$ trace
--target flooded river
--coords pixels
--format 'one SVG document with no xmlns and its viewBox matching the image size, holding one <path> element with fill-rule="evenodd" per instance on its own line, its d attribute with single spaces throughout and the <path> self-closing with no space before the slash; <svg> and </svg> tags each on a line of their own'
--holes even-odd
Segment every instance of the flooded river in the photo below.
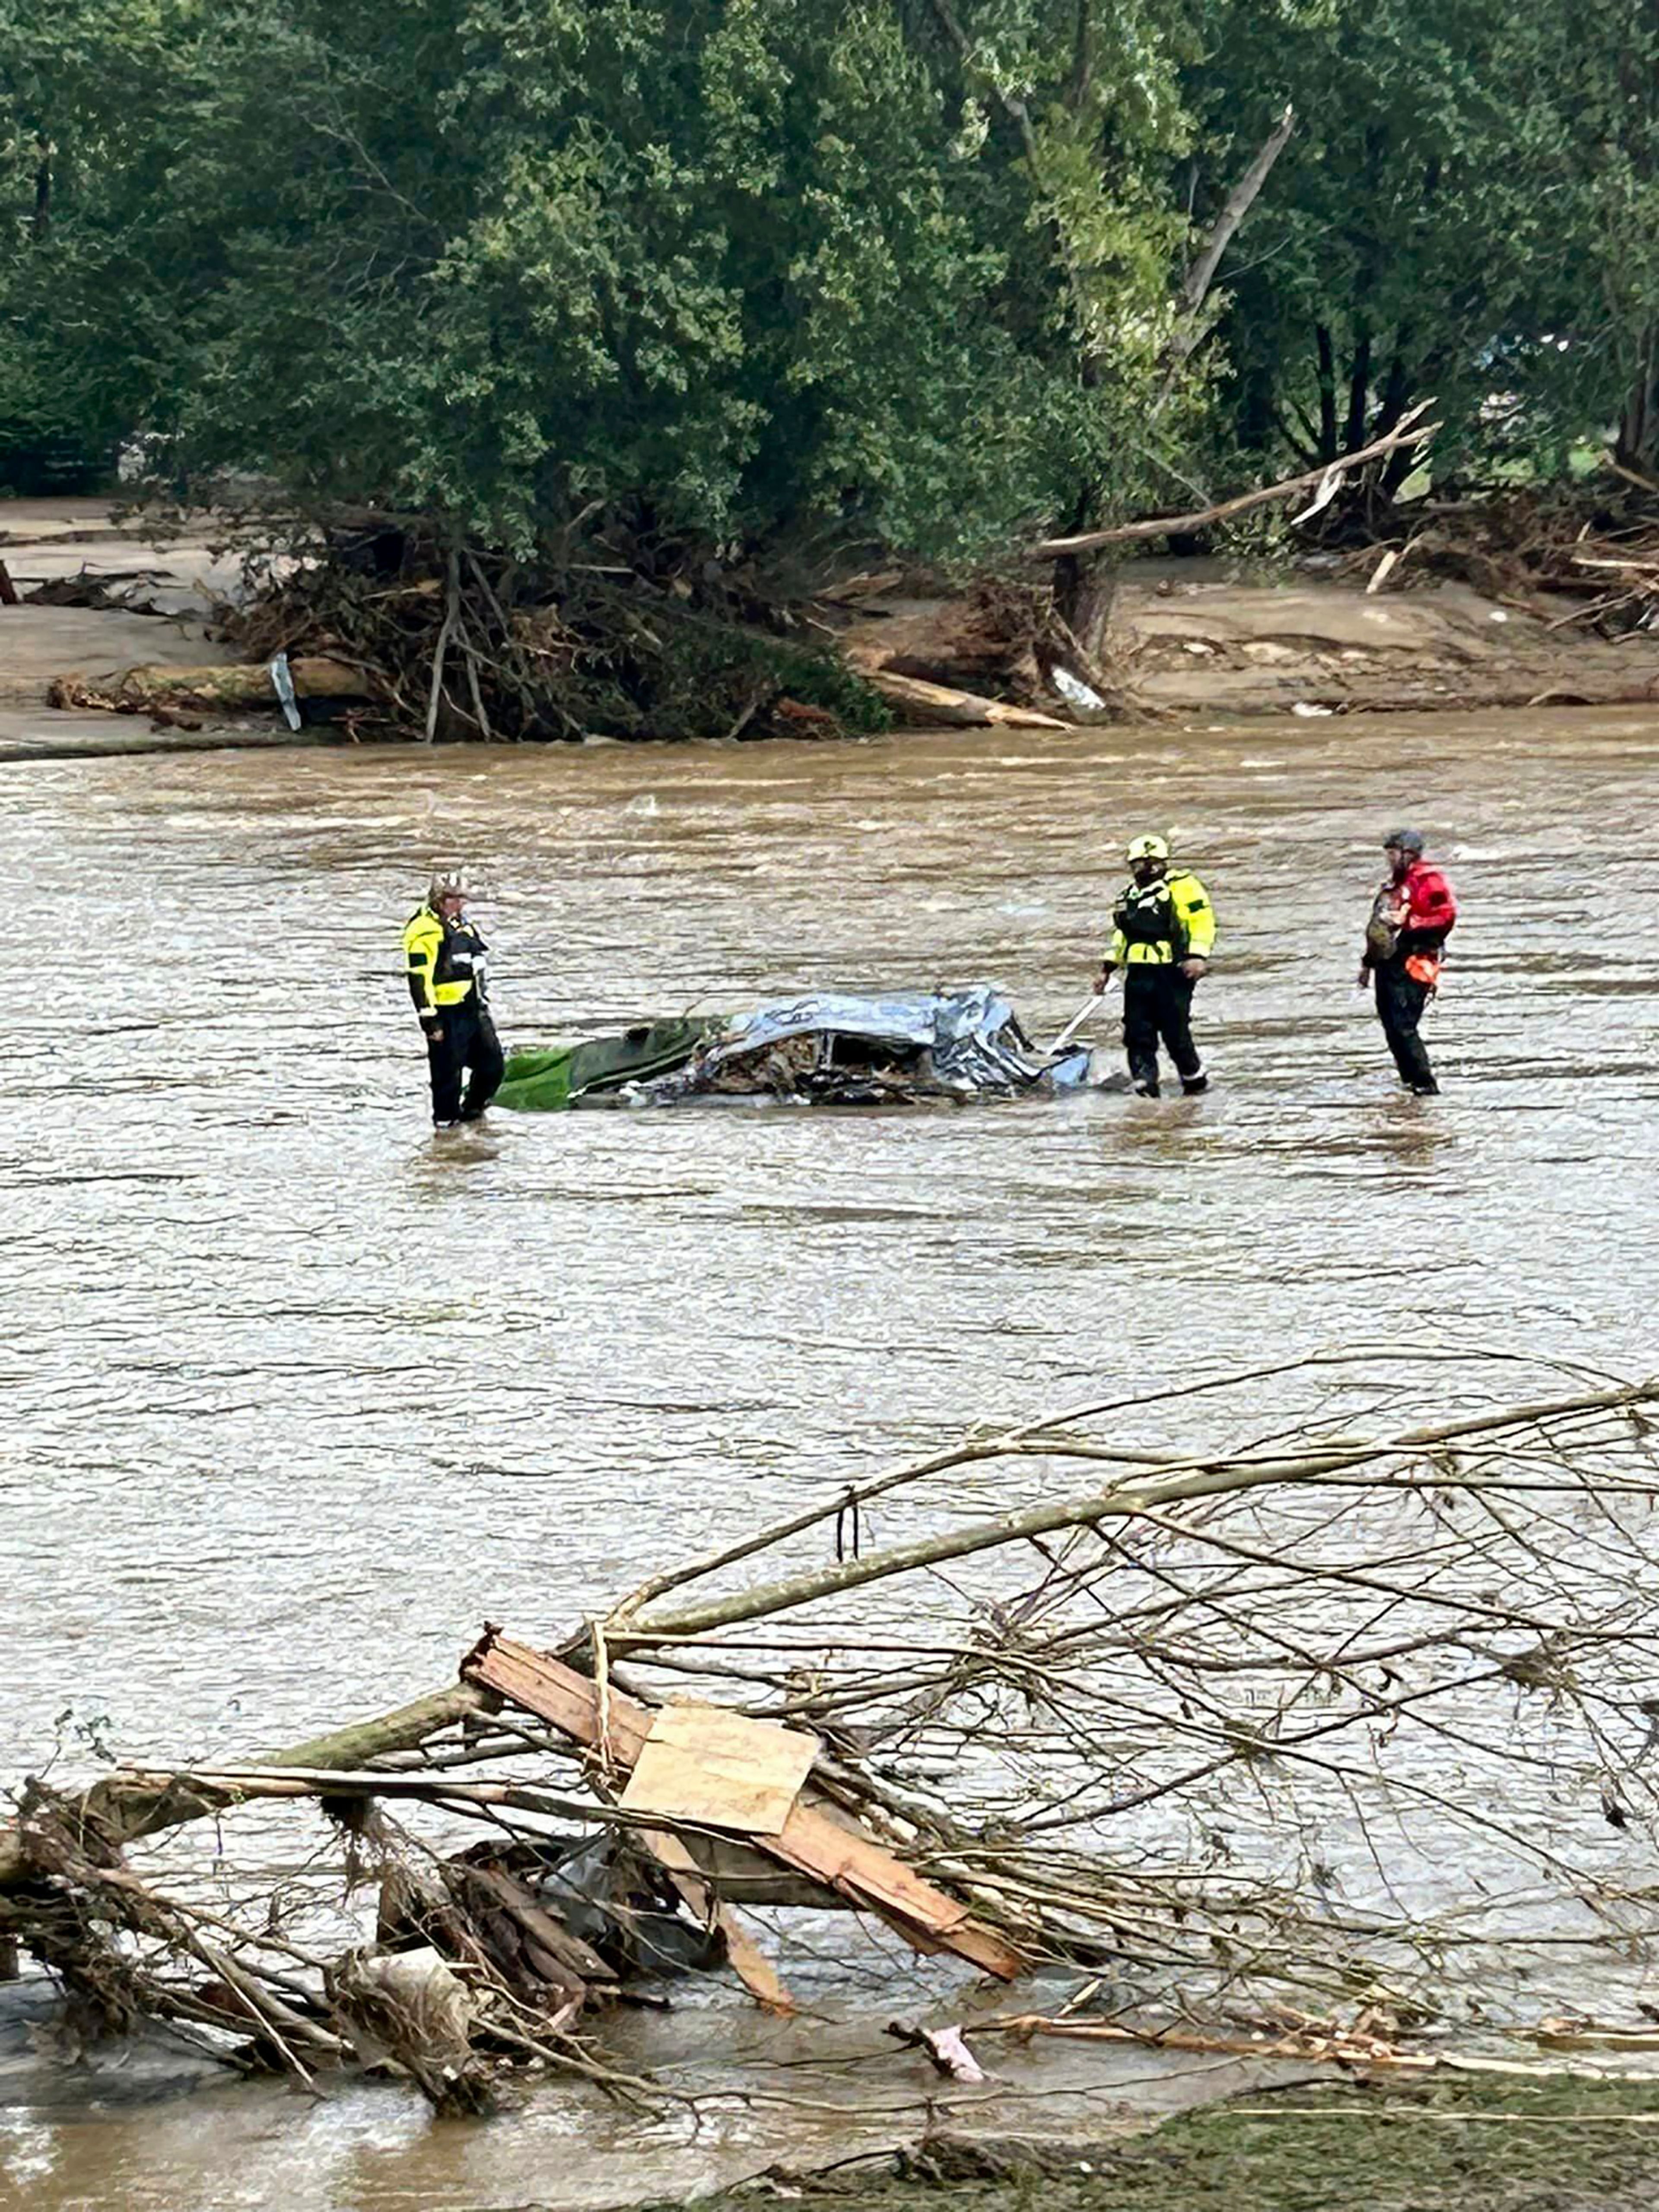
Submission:
<svg viewBox="0 0 1659 2212">
<path fill-rule="evenodd" d="M 0 1047 L 5 1298 L 0 1534 L 9 1628 L 0 1757 L 5 1781 L 101 1736 L 129 1754 L 204 1755 L 279 1741 L 444 1682 L 485 1618 L 549 1640 L 660 1564 L 976 1421 L 1036 1414 L 1090 1393 L 1389 1333 L 1538 1346 L 1636 1373 L 1655 1365 L 1659 718 L 1587 712 L 1139 732 L 909 735 L 852 746 L 257 753 L 71 763 L 0 772 L 0 854 L 21 963 Z M 508 1043 L 792 991 L 1002 981 L 1036 1036 L 1059 1026 L 1086 993 L 1128 833 L 1169 826 L 1217 898 L 1222 955 L 1196 1006 L 1216 1088 L 1200 1101 L 1079 1100 L 874 1114 L 722 1109 L 512 1117 L 434 1138 L 398 939 L 434 858 L 470 863 Z M 1431 1039 L 1445 1095 L 1404 1096 L 1352 976 L 1384 828 L 1421 826 L 1465 903 Z M 181 2174 L 156 2145 L 285 2140 L 289 2120 L 246 2100 L 123 2130 L 120 2158 L 46 2126 L 29 2135 L 35 2205 L 256 2203 Z M 295 2204 L 416 2203 L 403 2166 L 385 2194 L 338 2179 L 340 2147 L 427 2125 L 383 2097 L 355 2124 L 337 2107 Z M 430 2202 L 488 2203 L 503 2167 Z"/>
</svg>

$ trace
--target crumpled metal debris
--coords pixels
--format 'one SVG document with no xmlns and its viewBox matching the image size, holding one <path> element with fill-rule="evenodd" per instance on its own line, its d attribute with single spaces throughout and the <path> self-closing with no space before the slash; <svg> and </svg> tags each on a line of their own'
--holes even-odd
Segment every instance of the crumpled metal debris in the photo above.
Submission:
<svg viewBox="0 0 1659 2212">
<path fill-rule="evenodd" d="M 815 992 L 766 1004 L 732 1018 L 678 1070 L 634 1087 L 635 1096 L 653 1103 L 732 1092 L 793 1097 L 820 1103 L 858 1103 L 1078 1088 L 1090 1079 L 1090 1054 L 1082 1046 L 1052 1060 L 1027 1038 L 1008 1000 L 994 987 L 981 982 L 961 990 L 866 995 Z"/>
<path fill-rule="evenodd" d="M 574 1105 L 664 1104 L 732 1096 L 842 1105 L 902 1103 L 920 1099 L 1054 1093 L 1084 1087 L 1091 1081 L 1091 1050 L 1080 1044 L 1054 1054 L 1032 1045 L 1006 995 L 994 985 L 978 983 L 962 989 L 877 994 L 818 992 L 770 1001 L 732 1016 L 640 1024 L 618 1036 L 511 1056 L 498 1103 L 523 1110 L 556 1110 Z"/>
</svg>

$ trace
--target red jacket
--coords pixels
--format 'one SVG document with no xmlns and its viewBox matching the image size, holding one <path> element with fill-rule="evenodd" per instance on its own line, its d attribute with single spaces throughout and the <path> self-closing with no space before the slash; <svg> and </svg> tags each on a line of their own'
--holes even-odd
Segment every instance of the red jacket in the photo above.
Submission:
<svg viewBox="0 0 1659 2212">
<path fill-rule="evenodd" d="M 1401 917 L 1402 949 L 1407 951 L 1436 949 L 1449 932 L 1457 919 L 1457 907 L 1450 884 L 1440 871 L 1420 858 L 1412 862 L 1395 890 L 1405 910 Z M 1420 937 L 1428 941 L 1421 944 L 1404 943 L 1404 939 Z"/>
<path fill-rule="evenodd" d="M 1437 953 L 1457 919 L 1456 902 L 1449 882 L 1439 870 L 1420 859 L 1413 861 L 1401 878 L 1388 879 L 1380 886 L 1374 901 L 1364 960 L 1367 968 L 1383 961 Z"/>
</svg>

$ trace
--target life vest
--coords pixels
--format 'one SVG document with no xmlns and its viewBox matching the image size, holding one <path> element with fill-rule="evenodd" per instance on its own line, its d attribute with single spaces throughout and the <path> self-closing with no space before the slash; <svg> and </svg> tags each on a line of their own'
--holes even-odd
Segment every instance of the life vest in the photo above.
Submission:
<svg viewBox="0 0 1659 2212">
<path fill-rule="evenodd" d="M 487 994 L 487 947 L 475 926 L 464 915 L 447 924 L 431 907 L 422 907 L 410 919 L 403 933 L 407 978 L 415 1010 L 424 1018 L 475 996 L 481 1004 Z"/>
<path fill-rule="evenodd" d="M 1368 965 L 1376 965 L 1399 958 L 1407 972 L 1432 988 L 1438 975 L 1443 944 L 1456 920 L 1458 909 L 1451 887 L 1442 872 L 1419 859 L 1413 861 L 1401 878 L 1386 879 L 1376 893 L 1365 931 L 1365 959 Z M 1413 969 L 1413 961 L 1423 963 L 1423 973 Z"/>
<path fill-rule="evenodd" d="M 1151 883 L 1127 884 L 1114 909 L 1113 961 L 1130 966 L 1169 965 L 1193 957 L 1208 958 L 1214 943 L 1215 919 L 1207 892 L 1198 878 L 1185 870 L 1170 869 Z"/>
</svg>

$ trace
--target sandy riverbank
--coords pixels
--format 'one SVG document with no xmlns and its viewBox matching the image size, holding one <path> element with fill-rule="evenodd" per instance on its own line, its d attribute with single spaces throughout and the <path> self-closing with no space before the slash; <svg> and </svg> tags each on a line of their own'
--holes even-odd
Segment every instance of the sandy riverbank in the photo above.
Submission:
<svg viewBox="0 0 1659 2212">
<path fill-rule="evenodd" d="M 1218 563 L 1145 563 L 1120 587 L 1110 638 L 1139 699 L 1182 716 L 1205 712 L 1226 719 L 1321 708 L 1337 713 L 1480 710 L 1493 708 L 1635 703 L 1659 700 L 1659 636 L 1642 634 L 1612 641 L 1562 627 L 1518 607 L 1498 605 L 1463 585 L 1449 582 L 1372 596 L 1356 586 L 1304 580 L 1251 584 L 1228 577 Z"/>
<path fill-rule="evenodd" d="M 1249 580 L 1220 562 L 1146 561 L 1127 567 L 1114 607 L 1111 654 L 1148 712 L 1195 724 L 1257 716 L 1645 702 L 1659 699 L 1659 637 L 1641 634 L 1613 642 L 1588 636 L 1452 583 L 1372 597 L 1352 586 L 1304 579 Z M 153 729 L 144 717 L 52 710 L 45 701 L 55 675 L 93 676 L 141 664 L 198 665 L 233 657 L 206 634 L 210 599 L 235 585 L 236 562 L 214 549 L 208 526 L 163 541 L 142 520 L 117 520 L 100 500 L 0 502 L 0 553 L 20 593 L 84 572 L 116 586 L 128 583 L 155 612 L 26 605 L 0 608 L 0 761 L 294 742 L 275 714 L 195 729 Z"/>
</svg>

